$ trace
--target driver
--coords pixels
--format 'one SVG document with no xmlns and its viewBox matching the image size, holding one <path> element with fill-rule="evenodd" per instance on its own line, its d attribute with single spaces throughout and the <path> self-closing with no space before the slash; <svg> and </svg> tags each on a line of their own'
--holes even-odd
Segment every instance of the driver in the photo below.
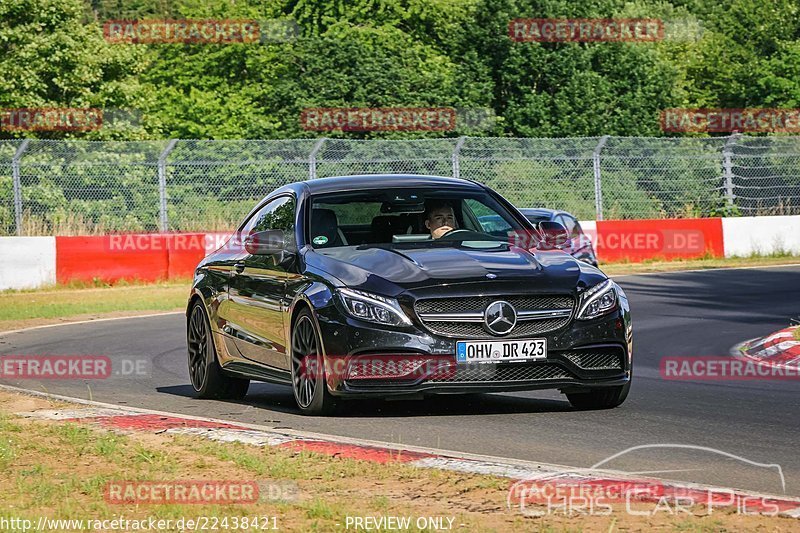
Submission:
<svg viewBox="0 0 800 533">
<path fill-rule="evenodd" d="M 448 232 L 457 229 L 458 227 L 453 208 L 451 204 L 443 201 L 435 201 L 427 204 L 424 217 L 424 225 L 430 231 L 432 239 L 438 239 Z"/>
</svg>

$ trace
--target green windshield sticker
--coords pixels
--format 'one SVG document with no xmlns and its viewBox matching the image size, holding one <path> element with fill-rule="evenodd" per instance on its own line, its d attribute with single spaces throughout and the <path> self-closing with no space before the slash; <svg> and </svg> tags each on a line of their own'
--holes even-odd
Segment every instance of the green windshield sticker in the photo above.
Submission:
<svg viewBox="0 0 800 533">
<path fill-rule="evenodd" d="M 325 236 L 317 236 L 312 239 L 313 244 L 318 245 L 323 245 L 327 243 L 329 239 Z"/>
</svg>

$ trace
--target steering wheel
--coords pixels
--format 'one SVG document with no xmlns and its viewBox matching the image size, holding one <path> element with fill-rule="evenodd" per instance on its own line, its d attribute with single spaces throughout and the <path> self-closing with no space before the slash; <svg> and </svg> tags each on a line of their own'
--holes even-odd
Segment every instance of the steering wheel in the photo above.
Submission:
<svg viewBox="0 0 800 533">
<path fill-rule="evenodd" d="M 443 235 L 437 240 L 442 241 L 452 241 L 450 240 L 471 241 L 473 240 L 478 241 L 492 240 L 493 241 L 498 239 L 487 234 L 464 228 L 450 230 Z"/>
<path fill-rule="evenodd" d="M 467 229 L 462 228 L 458 228 L 456 229 L 452 229 L 441 236 L 440 239 L 443 239 L 447 237 L 451 236 L 460 232 L 464 232 L 473 233 L 472 231 Z"/>
</svg>

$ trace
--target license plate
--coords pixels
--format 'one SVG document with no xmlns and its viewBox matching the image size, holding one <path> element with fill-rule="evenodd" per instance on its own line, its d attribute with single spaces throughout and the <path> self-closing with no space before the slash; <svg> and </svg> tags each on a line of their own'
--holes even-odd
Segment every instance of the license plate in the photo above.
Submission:
<svg viewBox="0 0 800 533">
<path fill-rule="evenodd" d="M 484 363 L 517 362 L 546 359 L 547 353 L 546 339 L 528 339 L 530 340 L 498 341 L 458 341 L 456 353 L 458 363 Z"/>
</svg>

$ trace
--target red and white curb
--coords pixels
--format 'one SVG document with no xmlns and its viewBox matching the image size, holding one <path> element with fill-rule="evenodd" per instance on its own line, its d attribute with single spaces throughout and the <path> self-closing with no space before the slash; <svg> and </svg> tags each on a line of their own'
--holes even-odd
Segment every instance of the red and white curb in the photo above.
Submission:
<svg viewBox="0 0 800 533">
<path fill-rule="evenodd" d="M 791 326 L 778 331 L 768 336 L 748 340 L 733 347 L 731 351 L 732 355 L 741 358 L 752 360 L 761 364 L 767 364 L 787 368 L 800 368 L 800 341 L 794 336 L 800 326 Z"/>
<path fill-rule="evenodd" d="M 15 414 L 27 418 L 92 424 L 110 430 L 122 432 L 151 432 L 204 437 L 219 442 L 238 442 L 255 446 L 272 446 L 379 463 L 402 463 L 415 467 L 503 477 L 514 481 L 512 488 L 529 480 L 556 479 L 566 476 L 566 484 L 573 484 L 576 476 L 595 486 L 634 484 L 641 490 L 642 479 L 633 477 L 628 473 L 610 470 L 584 469 L 557 465 L 389 443 L 281 429 L 246 423 L 126 407 L 0 385 L 0 389 L 84 406 L 59 409 L 43 409 Z M 737 501 L 757 499 L 766 502 L 782 516 L 800 518 L 800 498 L 791 498 L 692 483 L 654 479 L 647 482 L 653 486 L 653 494 L 663 494 L 665 488 L 683 493 L 700 493 L 730 500 L 730 507 L 735 509 Z M 726 508 L 724 503 L 715 507 Z"/>
</svg>

